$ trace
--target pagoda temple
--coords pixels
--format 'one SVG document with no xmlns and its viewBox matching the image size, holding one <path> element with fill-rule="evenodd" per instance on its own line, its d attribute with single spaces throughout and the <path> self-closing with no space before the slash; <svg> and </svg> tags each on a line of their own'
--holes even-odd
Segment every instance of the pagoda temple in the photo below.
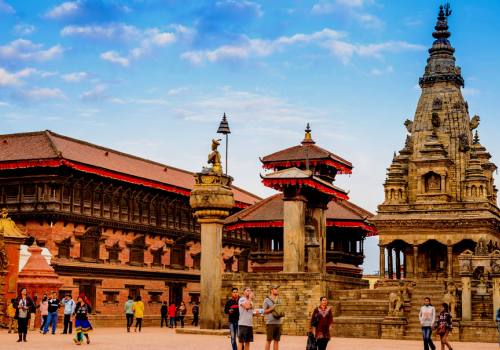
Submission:
<svg viewBox="0 0 500 350">
<path fill-rule="evenodd" d="M 368 282 L 362 279 L 360 266 L 363 261 L 363 242 L 366 237 L 377 233 L 376 229 L 368 220 L 372 214 L 348 201 L 348 192 L 334 185 L 337 174 L 351 174 L 353 166 L 350 162 L 316 145 L 312 137 L 308 124 L 301 144 L 271 154 L 262 158 L 263 168 L 270 171 L 261 176 L 263 184 L 280 192 L 225 219 L 225 234 L 246 235 L 252 242 L 250 251 L 241 251 L 238 257 L 239 273 L 226 273 L 223 278 L 224 297 L 229 295 L 232 287 L 251 286 L 255 292 L 258 304 L 269 292 L 269 286 L 273 284 L 281 285 L 280 296 L 284 302 L 287 321 L 283 326 L 284 334 L 305 334 L 309 326 L 307 315 L 311 313 L 321 296 L 334 294 L 337 290 L 368 287 Z M 256 326 L 258 330 L 263 326 L 259 319 Z"/>
<path fill-rule="evenodd" d="M 407 132 L 404 147 L 394 155 L 384 184 L 385 200 L 379 205 L 377 215 L 370 219 L 376 226 L 379 233 L 380 257 L 380 275 L 374 291 L 345 291 L 335 295 L 341 311 L 334 320 L 334 334 L 340 336 L 421 339 L 421 330 L 418 315 L 423 298 L 428 296 L 435 305 L 445 302 L 449 305 L 454 321 L 454 329 L 451 335 L 451 340 L 496 342 L 498 335 L 495 320 L 496 311 L 500 306 L 500 211 L 497 205 L 497 190 L 494 184 L 493 174 L 497 168 L 491 161 L 491 156 L 480 142 L 478 131 L 480 117 L 469 112 L 469 106 L 461 92 L 464 82 L 460 67 L 455 65 L 454 49 L 449 40 L 448 18 L 451 14 L 450 5 L 440 7 L 424 74 L 418 81 L 422 90 L 413 119 L 404 122 Z M 371 317 L 360 317 L 362 313 Z"/>
</svg>

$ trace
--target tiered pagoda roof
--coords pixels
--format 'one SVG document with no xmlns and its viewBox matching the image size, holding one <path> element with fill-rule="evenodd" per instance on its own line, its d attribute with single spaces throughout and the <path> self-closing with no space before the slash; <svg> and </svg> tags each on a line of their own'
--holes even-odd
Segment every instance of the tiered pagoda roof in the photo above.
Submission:
<svg viewBox="0 0 500 350">
<path fill-rule="evenodd" d="M 225 221 L 225 230 L 231 231 L 243 228 L 283 227 L 283 194 L 279 193 L 269 197 L 229 217 Z M 368 236 L 373 236 L 377 234 L 377 230 L 368 220 L 373 214 L 346 200 L 338 202 L 334 201 L 329 202 L 328 207 L 325 213 L 328 227 L 343 227 L 358 228 L 366 232 Z"/>
<path fill-rule="evenodd" d="M 193 173 L 163 164 L 65 136 L 48 131 L 0 135 L 0 170 L 43 167 L 51 167 L 55 168 L 64 167 L 117 180 L 170 192 L 185 196 L 189 196 L 194 184 Z M 232 186 L 237 206 L 243 208 L 257 202 L 262 199 L 239 188 Z"/>
</svg>

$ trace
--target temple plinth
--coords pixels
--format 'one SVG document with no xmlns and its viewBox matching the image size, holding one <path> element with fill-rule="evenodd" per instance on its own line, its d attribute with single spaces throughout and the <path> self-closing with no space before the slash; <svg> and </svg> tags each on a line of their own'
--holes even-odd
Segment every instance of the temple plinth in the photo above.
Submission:
<svg viewBox="0 0 500 350">
<path fill-rule="evenodd" d="M 195 184 L 190 196 L 190 204 L 201 227 L 201 288 L 200 329 L 220 329 L 222 321 L 220 309 L 221 305 L 222 270 L 221 262 L 222 250 L 222 235 L 224 219 L 229 216 L 231 210 L 235 204 L 233 194 L 231 190 L 232 177 L 222 174 L 220 163 L 220 156 L 215 148 L 208 160 L 215 166 L 195 174 Z"/>
</svg>

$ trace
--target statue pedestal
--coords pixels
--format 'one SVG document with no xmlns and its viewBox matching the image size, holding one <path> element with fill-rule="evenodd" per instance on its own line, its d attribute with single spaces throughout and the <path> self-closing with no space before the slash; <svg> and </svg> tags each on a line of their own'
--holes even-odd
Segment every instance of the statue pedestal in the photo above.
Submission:
<svg viewBox="0 0 500 350">
<path fill-rule="evenodd" d="M 408 323 L 406 317 L 388 316 L 384 318 L 381 324 L 381 339 L 402 339 L 406 326 Z"/>
</svg>

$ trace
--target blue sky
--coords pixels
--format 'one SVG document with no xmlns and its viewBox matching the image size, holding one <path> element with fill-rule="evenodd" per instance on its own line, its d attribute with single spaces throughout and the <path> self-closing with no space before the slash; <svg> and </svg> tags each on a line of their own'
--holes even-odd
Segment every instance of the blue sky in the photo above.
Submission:
<svg viewBox="0 0 500 350">
<path fill-rule="evenodd" d="M 236 184 L 263 196 L 273 193 L 261 185 L 259 157 L 300 142 L 305 124 L 310 121 L 317 144 L 351 160 L 355 167 L 353 174 L 339 179 L 338 184 L 349 190 L 352 201 L 373 212 L 382 200 L 385 173 L 394 152 L 402 147 L 405 138 L 404 119 L 413 117 L 419 95 L 418 78 L 423 72 L 439 3 L 435 1 L 334 0 L 312 1 L 252 1 L 248 0 L 192 1 L 163 0 L 109 1 L 96 0 L 58 1 L 22 1 L 0 0 L 0 112 L 3 133 L 30 131 L 46 129 L 193 171 L 201 168 L 223 112 L 227 112 L 232 133 L 230 137 L 229 170 Z M 498 102 L 500 98 L 500 44 L 499 2 L 483 1 L 452 1 L 453 13 L 449 20 L 458 65 L 462 67 L 466 86 L 463 92 L 472 113 L 481 115 L 480 135 L 482 144 L 497 158 L 500 152 Z M 366 272 L 377 270 L 377 239 L 369 239 Z"/>
</svg>

